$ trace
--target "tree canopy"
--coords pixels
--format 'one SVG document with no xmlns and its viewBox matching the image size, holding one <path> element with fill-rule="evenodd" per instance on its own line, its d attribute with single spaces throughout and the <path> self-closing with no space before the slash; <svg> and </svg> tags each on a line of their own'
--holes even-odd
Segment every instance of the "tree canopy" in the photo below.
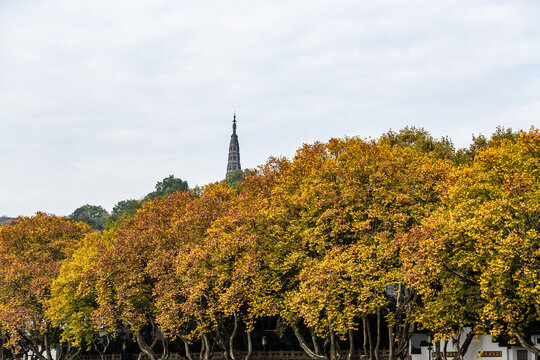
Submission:
<svg viewBox="0 0 540 360">
<path fill-rule="evenodd" d="M 381 347 L 389 349 L 389 360 L 404 359 L 408 354 L 411 335 L 418 327 L 433 334 L 436 341 L 462 340 L 455 359 L 462 359 L 475 334 L 491 334 L 515 342 L 540 355 L 540 349 L 530 342 L 529 326 L 540 321 L 540 203 L 540 131 L 535 128 L 516 134 L 502 128 L 462 162 L 448 139 L 435 140 L 423 129 L 407 128 L 398 133 L 390 132 L 373 142 L 353 137 L 303 145 L 292 159 L 272 158 L 255 170 L 241 173 L 243 183 L 223 181 L 190 191 L 185 182 L 170 175 L 143 202 L 128 200 L 117 203 L 111 215 L 120 217 L 107 231 L 94 231 L 83 222 L 40 213 L 0 228 L 0 333 L 5 336 L 12 351 L 32 352 L 35 360 L 50 360 L 51 349 L 61 349 L 67 358 L 80 349 L 93 348 L 102 334 L 114 338 L 127 333 L 151 360 L 167 359 L 172 341 L 182 343 L 185 357 L 192 360 L 191 349 L 197 347 L 201 359 L 210 360 L 213 351 L 220 351 L 227 360 L 240 358 L 239 347 L 248 360 L 255 345 L 253 338 L 261 319 L 275 319 L 311 358 L 318 360 L 338 360 L 346 343 L 349 360 L 358 345 L 368 360 L 379 360 Z M 86 205 L 72 219 L 97 219 L 100 208 Z"/>
</svg>

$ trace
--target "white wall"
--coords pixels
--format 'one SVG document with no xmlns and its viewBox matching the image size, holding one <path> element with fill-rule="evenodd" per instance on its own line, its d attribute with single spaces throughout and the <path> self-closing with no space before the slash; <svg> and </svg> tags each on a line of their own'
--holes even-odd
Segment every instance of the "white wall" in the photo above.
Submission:
<svg viewBox="0 0 540 360">
<path fill-rule="evenodd" d="M 483 336 L 476 336 L 471 343 L 464 357 L 464 360 L 518 360 L 517 355 L 519 350 L 527 350 L 521 346 L 513 345 L 511 347 L 501 346 L 496 342 L 493 342 L 491 335 L 485 335 Z M 411 341 L 410 351 L 413 347 L 421 349 L 421 354 L 411 354 L 412 360 L 431 360 L 430 357 L 433 358 L 434 346 L 430 351 L 427 346 L 420 346 L 420 342 L 427 342 L 428 338 L 428 334 L 413 334 Z M 540 335 L 534 335 L 532 338 L 533 343 L 538 347 L 540 347 Z M 456 352 L 457 348 L 452 345 L 452 341 L 449 341 L 447 348 L 447 352 Z M 540 360 L 532 353 L 527 351 L 527 360 Z M 490 356 L 489 352 L 500 352 L 500 356 Z M 466 333 L 463 333 L 461 337 L 461 342 L 462 344 Z M 485 356 L 476 357 L 482 352 Z M 453 357 L 448 356 L 449 360 L 453 360 Z M 464 331 L 469 332 L 471 328 L 469 328 Z M 441 345 L 441 351 L 443 350 Z"/>
</svg>

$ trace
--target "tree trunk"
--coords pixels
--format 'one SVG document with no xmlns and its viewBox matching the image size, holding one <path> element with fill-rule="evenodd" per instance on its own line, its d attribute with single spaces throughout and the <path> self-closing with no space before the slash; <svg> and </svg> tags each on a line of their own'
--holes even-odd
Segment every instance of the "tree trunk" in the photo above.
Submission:
<svg viewBox="0 0 540 360">
<path fill-rule="evenodd" d="M 441 351 L 440 340 L 438 341 L 436 341 L 434 345 L 435 351 L 435 359 L 433 360 L 442 360 L 441 353 Z M 427 359 L 430 360 L 432 359 Z"/>
<path fill-rule="evenodd" d="M 335 334 L 332 328 L 329 328 L 330 344 L 330 360 L 336 360 L 339 358 L 339 354 L 338 350 L 337 341 Z"/>
<path fill-rule="evenodd" d="M 320 355 L 324 355 L 327 359 L 328 357 L 329 352 L 330 336 L 328 336 L 325 338 L 325 342 L 323 343 L 323 347 L 322 354 Z"/>
<path fill-rule="evenodd" d="M 77 358 L 80 353 L 82 349 L 80 348 L 82 347 L 77 348 L 76 351 L 72 352 L 73 347 L 72 349 L 71 343 L 68 342 L 67 349 L 65 353 L 64 359 L 67 360 L 71 360 Z M 59 360 L 63 358 L 59 356 L 58 355 L 56 359 Z M 61 348 L 60 346 L 59 353 L 61 353 Z"/>
<path fill-rule="evenodd" d="M 158 358 L 155 353 L 152 349 L 152 347 L 148 345 L 143 337 L 140 332 L 140 331 L 135 332 L 135 337 L 138 345 L 142 352 L 143 352 L 152 360 L 158 360 Z"/>
<path fill-rule="evenodd" d="M 387 308 L 387 314 L 394 314 L 388 327 L 389 343 L 389 360 L 403 359 L 408 353 L 409 343 L 415 328 L 415 324 L 409 320 L 408 316 L 411 312 L 411 308 L 417 301 L 418 295 L 405 287 L 402 283 L 397 283 L 397 290 L 395 285 L 394 287 L 394 291 L 396 299 L 395 309 Z"/>
<path fill-rule="evenodd" d="M 169 357 L 169 351 L 168 340 L 162 334 L 162 345 L 163 349 L 162 353 L 161 360 L 167 360 Z"/>
<path fill-rule="evenodd" d="M 317 337 L 314 331 L 311 328 L 309 329 L 311 336 L 314 349 L 314 351 L 317 355 L 321 355 L 322 354 L 317 339 Z"/>
<path fill-rule="evenodd" d="M 99 355 L 101 360 L 104 360 L 104 356 L 110 344 L 110 337 L 107 335 L 103 336 L 99 336 L 99 337 L 94 339 L 93 344 L 94 348 Z"/>
<path fill-rule="evenodd" d="M 70 353 L 71 345 L 69 341 L 67 344 L 67 350 L 65 356 L 63 352 L 63 348 L 62 346 L 58 346 L 56 355 L 55 360 L 59 360 L 66 359 L 66 360 L 70 358 Z"/>
<path fill-rule="evenodd" d="M 53 357 L 51 353 L 50 345 L 49 343 L 47 334 L 44 334 L 44 348 L 46 355 L 46 356 L 49 360 L 53 360 Z"/>
<path fill-rule="evenodd" d="M 370 318 L 366 316 L 366 322 L 367 334 L 369 350 L 369 359 L 372 360 L 374 359 L 374 355 L 373 350 L 374 352 L 373 346 L 373 342 L 371 329 L 371 325 L 369 319 Z"/>
<path fill-rule="evenodd" d="M 204 353 L 201 348 L 201 352 L 200 356 L 202 360 L 209 360 L 210 356 L 210 345 L 209 341 L 208 336 L 205 332 L 204 334 L 203 332 L 202 337 L 204 348 Z"/>
<path fill-rule="evenodd" d="M 203 333 L 201 336 L 201 347 L 199 355 L 199 360 L 205 360 L 203 353 L 204 354 L 206 350 L 206 348 L 205 336 Z"/>
<path fill-rule="evenodd" d="M 238 318 L 235 313 L 234 316 L 234 325 L 233 330 L 229 338 L 229 348 L 230 358 L 233 360 L 235 360 L 234 349 L 234 339 L 236 335 L 238 327 Z"/>
<path fill-rule="evenodd" d="M 443 352 L 443 358 L 444 360 L 448 360 L 447 355 L 447 349 L 448 341 L 446 340 L 444 341 Z"/>
<path fill-rule="evenodd" d="M 66 353 L 66 360 L 71 360 L 77 358 L 80 353 L 82 349 L 80 347 L 74 352 L 70 355 L 69 356 L 71 346 L 68 343 L 68 351 Z"/>
<path fill-rule="evenodd" d="M 523 347 L 534 354 L 538 356 L 540 356 L 540 349 L 536 347 L 531 343 L 529 339 L 526 338 L 523 334 L 519 333 L 516 329 L 512 329 L 516 334 L 518 340 Z"/>
<path fill-rule="evenodd" d="M 217 326 L 215 330 L 215 333 L 218 346 L 222 348 L 224 357 L 225 357 L 225 360 L 230 360 L 230 356 L 228 346 L 228 338 L 225 333 L 225 330 L 223 329 L 224 325 L 223 326 L 222 321 L 220 321 Z"/>
<path fill-rule="evenodd" d="M 415 324 L 407 322 L 405 319 L 402 319 L 402 322 L 399 328 L 400 332 L 396 352 L 395 350 L 396 357 L 403 359 L 404 357 L 408 355 L 408 352 L 410 340 L 415 329 Z"/>
<path fill-rule="evenodd" d="M 188 342 L 182 337 L 180 335 L 180 338 L 183 342 L 184 343 L 185 355 L 188 360 L 193 360 L 190 349 Z M 202 353 L 202 349 L 201 347 L 201 351 Z"/>
<path fill-rule="evenodd" d="M 252 349 L 253 351 L 252 345 L 251 332 L 246 332 L 247 338 L 247 353 L 244 359 L 245 360 L 250 360 L 252 353 Z"/>
<path fill-rule="evenodd" d="M 457 350 L 457 354 L 454 358 L 454 360 L 462 360 L 468 349 L 474 337 L 474 332 L 473 334 L 472 328 L 471 330 L 466 336 L 465 340 L 462 345 L 459 344 L 461 336 L 461 331 L 458 336 L 457 341 L 454 338 L 454 346 L 455 346 Z"/>
<path fill-rule="evenodd" d="M 380 352 L 381 332 L 381 323 L 382 317 L 381 310 L 378 306 L 377 311 L 377 334 L 375 350 L 375 360 L 380 360 Z"/>
<path fill-rule="evenodd" d="M 354 349 L 354 341 L 353 334 L 354 336 L 353 330 L 349 328 L 348 330 L 349 344 L 349 351 L 347 356 L 347 360 L 352 360 Z"/>
<path fill-rule="evenodd" d="M 389 355 L 388 359 L 390 360 L 394 360 L 394 344 L 395 338 L 394 340 L 393 324 L 391 327 L 389 324 L 388 329 L 389 348 Z"/>
<path fill-rule="evenodd" d="M 298 339 L 300 345 L 305 352 L 310 358 L 318 360 L 327 360 L 326 356 L 316 354 L 313 350 L 310 349 L 305 340 L 296 326 L 293 326 L 293 330 L 297 339 Z"/>
<path fill-rule="evenodd" d="M 365 315 L 363 318 L 362 316 L 363 328 L 363 347 L 364 355 L 366 359 L 373 360 L 369 357 L 371 357 L 371 352 L 368 348 L 367 328 L 367 318 Z"/>
</svg>

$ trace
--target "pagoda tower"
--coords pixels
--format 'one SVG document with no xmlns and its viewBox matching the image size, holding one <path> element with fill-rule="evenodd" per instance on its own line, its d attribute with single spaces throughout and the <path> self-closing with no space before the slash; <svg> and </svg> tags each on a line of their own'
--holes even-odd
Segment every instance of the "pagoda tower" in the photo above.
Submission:
<svg viewBox="0 0 540 360">
<path fill-rule="evenodd" d="M 229 147 L 228 162 L 226 176 L 227 177 L 233 172 L 237 170 L 241 170 L 240 159 L 240 153 L 239 146 L 238 137 L 236 133 L 236 115 L 234 112 L 233 119 L 233 133 L 232 133 Z"/>
</svg>

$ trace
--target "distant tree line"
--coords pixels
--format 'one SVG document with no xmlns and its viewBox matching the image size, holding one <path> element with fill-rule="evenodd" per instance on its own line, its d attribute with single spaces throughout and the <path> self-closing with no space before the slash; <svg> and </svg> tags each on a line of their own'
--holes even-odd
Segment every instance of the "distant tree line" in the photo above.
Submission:
<svg viewBox="0 0 540 360">
<path fill-rule="evenodd" d="M 518 132 L 499 128 L 489 139 L 478 135 L 468 149 L 455 150 L 449 138 L 435 139 L 425 130 L 408 127 L 397 132 L 391 131 L 372 141 L 353 137 L 303 145 L 292 159 L 272 158 L 255 170 L 238 173 L 231 179 L 190 191 L 187 184 L 171 176 L 163 180 L 143 201 L 126 200 L 117 204 L 116 219 L 99 232 L 88 225 L 94 210 L 82 221 L 40 213 L 0 227 L 0 335 L 10 352 L 31 354 L 34 360 L 51 360 L 53 348 L 59 359 L 71 359 L 83 350 L 105 353 L 106 344 L 127 341 L 153 360 L 166 360 L 172 350 L 191 360 L 196 351 L 202 360 L 208 360 L 216 350 L 227 359 L 249 358 L 263 336 L 272 336 L 272 346 L 297 346 L 315 360 L 337 360 L 344 351 L 349 360 L 355 348 L 361 348 L 367 360 L 378 360 L 381 348 L 389 350 L 389 360 L 406 359 L 412 333 L 419 330 L 431 333 L 437 350 L 461 336 L 464 326 L 474 329 L 460 345 L 454 360 L 462 360 L 475 334 L 491 334 L 496 338 L 518 343 L 540 356 L 540 349 L 530 342 L 530 327 L 540 321 L 540 131 L 534 128 Z M 273 332 L 265 332 L 264 324 L 271 324 Z"/>
<path fill-rule="evenodd" d="M 189 187 L 187 181 L 174 177 L 174 175 L 170 175 L 157 183 L 154 190 L 139 200 L 131 199 L 119 201 L 113 208 L 110 214 L 102 206 L 86 204 L 76 209 L 69 216 L 71 219 L 84 222 L 91 226 L 95 230 L 101 231 L 105 229 L 109 229 L 115 226 L 119 222 L 134 215 L 144 202 L 158 199 L 162 199 L 177 191 L 188 191 Z M 233 188 L 238 189 L 245 176 L 251 171 L 247 169 L 245 170 L 238 170 L 230 174 L 225 180 L 227 184 Z M 201 189 L 197 186 L 190 190 L 197 194 L 200 193 Z M 9 217 L 6 223 L 14 219 Z"/>
<path fill-rule="evenodd" d="M 101 231 L 113 227 L 117 222 L 121 221 L 127 217 L 133 216 L 142 205 L 145 202 L 157 199 L 162 199 L 177 191 L 186 191 L 189 189 L 187 181 L 175 177 L 172 174 L 156 184 L 155 189 L 139 200 L 133 199 L 119 201 L 113 208 L 110 215 L 102 206 L 86 204 L 76 209 L 69 217 L 74 220 L 81 221 L 88 224 L 95 230 Z"/>
</svg>

